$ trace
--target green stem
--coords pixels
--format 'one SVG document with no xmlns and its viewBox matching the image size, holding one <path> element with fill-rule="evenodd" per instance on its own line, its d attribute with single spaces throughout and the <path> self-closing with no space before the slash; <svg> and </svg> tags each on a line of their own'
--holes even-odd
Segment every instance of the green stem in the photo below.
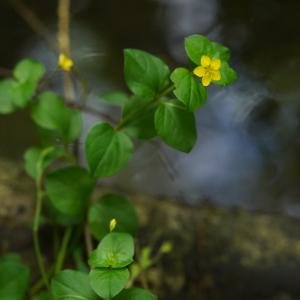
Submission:
<svg viewBox="0 0 300 300">
<path fill-rule="evenodd" d="M 44 283 L 43 278 L 40 278 L 39 280 L 35 282 L 33 286 L 30 288 L 29 293 L 30 297 L 33 298 L 33 296 L 37 294 L 44 286 Z M 53 272 L 53 265 L 48 271 L 47 277 L 50 278 Z"/>
<path fill-rule="evenodd" d="M 62 241 L 60 249 L 58 253 L 57 259 L 55 267 L 55 273 L 57 273 L 62 269 L 65 259 L 68 243 L 69 243 L 72 231 L 72 227 L 70 226 L 66 228 Z"/>
<path fill-rule="evenodd" d="M 116 127 L 116 128 L 114 129 L 119 130 L 123 128 L 133 119 L 137 116 L 140 115 L 141 112 L 148 107 L 160 101 L 160 98 L 167 95 L 172 91 L 173 91 L 175 86 L 172 84 L 165 89 L 151 101 L 147 102 L 145 102 L 145 104 L 139 107 L 137 108 L 139 109 L 134 110 L 130 113 L 123 119 L 120 122 Z"/>
<path fill-rule="evenodd" d="M 49 289 L 49 283 L 47 275 L 45 269 L 41 251 L 39 239 L 39 229 L 40 217 L 42 209 L 43 194 L 38 181 L 37 186 L 37 195 L 35 213 L 33 224 L 33 239 L 35 254 L 40 272 L 45 286 Z"/>
<path fill-rule="evenodd" d="M 49 289 L 50 288 L 49 283 L 48 277 L 44 266 L 39 239 L 39 232 L 40 218 L 42 210 L 42 206 L 44 194 L 42 185 L 43 175 L 43 164 L 45 157 L 53 150 L 53 146 L 48 148 L 44 149 L 39 158 L 37 162 L 37 166 L 36 168 L 37 172 L 36 183 L 36 202 L 35 213 L 33 223 L 33 239 L 35 255 L 37 260 L 39 270 L 43 280 L 44 285 Z"/>
<path fill-rule="evenodd" d="M 160 97 L 166 96 L 167 95 L 174 90 L 175 86 L 176 85 L 172 84 L 163 91 L 162 92 L 159 96 Z"/>
</svg>

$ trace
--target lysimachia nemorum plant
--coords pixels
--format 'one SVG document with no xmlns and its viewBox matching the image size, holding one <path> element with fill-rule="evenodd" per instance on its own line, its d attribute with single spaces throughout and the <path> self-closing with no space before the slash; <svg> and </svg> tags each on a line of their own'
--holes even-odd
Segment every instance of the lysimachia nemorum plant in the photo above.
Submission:
<svg viewBox="0 0 300 300">
<path fill-rule="evenodd" d="M 197 132 L 195 122 L 195 112 L 205 104 L 207 96 L 207 85 L 227 86 L 236 80 L 236 73 L 229 65 L 230 53 L 229 49 L 200 35 L 193 35 L 185 38 L 185 49 L 192 68 L 179 67 L 171 72 L 169 68 L 161 59 L 141 50 L 129 49 L 124 50 L 124 77 L 130 93 L 117 91 L 107 93 L 101 97 L 105 102 L 120 106 L 122 113 L 120 120 L 116 122 L 100 122 L 93 125 L 90 129 L 84 142 L 84 153 L 86 164 L 81 165 L 69 144 L 76 144 L 82 133 L 82 114 L 80 109 L 84 110 L 85 104 L 75 105 L 53 92 L 42 88 L 47 77 L 45 68 L 40 62 L 30 59 L 23 59 L 15 67 L 10 77 L 0 80 L 0 112 L 5 115 L 20 109 L 28 108 L 31 118 L 44 136 L 42 145 L 29 148 L 24 155 L 26 172 L 35 181 L 36 191 L 36 208 L 32 226 L 34 246 L 41 277 L 40 282 L 30 289 L 30 295 L 36 299 L 68 300 L 72 299 L 91 300 L 152 300 L 156 298 L 149 290 L 132 287 L 133 279 L 138 273 L 130 274 L 130 268 L 133 264 L 135 254 L 134 239 L 138 229 L 138 219 L 134 208 L 124 196 L 115 194 L 106 194 L 93 202 L 91 197 L 98 181 L 116 174 L 126 166 L 132 157 L 136 140 L 146 141 L 158 136 L 165 144 L 180 151 L 187 152 L 191 151 L 197 139 Z M 0 260 L 0 299 L 24 299 L 30 279 L 29 269 L 14 255 L 7 255 Z M 54 264 L 45 264 L 39 240 L 39 228 L 43 217 L 52 227 L 65 229 L 60 245 L 53 250 Z M 99 244 L 91 253 L 87 253 L 89 269 L 84 265 L 75 264 L 76 270 L 64 270 L 66 255 L 75 244 L 80 248 L 82 237 L 86 228 Z M 72 59 L 62 52 L 57 63 L 64 72 L 72 72 L 75 65 Z M 160 248 L 163 253 L 171 252 L 172 247 L 167 243 Z"/>
</svg>

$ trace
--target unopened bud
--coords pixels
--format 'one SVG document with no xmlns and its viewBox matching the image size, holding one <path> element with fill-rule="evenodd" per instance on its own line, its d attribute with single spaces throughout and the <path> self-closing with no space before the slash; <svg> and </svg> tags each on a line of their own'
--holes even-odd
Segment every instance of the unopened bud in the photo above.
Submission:
<svg viewBox="0 0 300 300">
<path fill-rule="evenodd" d="M 117 220 L 114 218 L 112 219 L 111 220 L 109 225 L 110 231 L 111 233 L 115 228 L 117 224 Z"/>
</svg>

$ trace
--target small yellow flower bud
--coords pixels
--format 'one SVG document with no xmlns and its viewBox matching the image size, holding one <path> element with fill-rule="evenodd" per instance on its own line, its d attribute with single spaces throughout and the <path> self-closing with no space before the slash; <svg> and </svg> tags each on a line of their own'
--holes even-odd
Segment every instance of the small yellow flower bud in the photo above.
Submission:
<svg viewBox="0 0 300 300">
<path fill-rule="evenodd" d="M 59 55 L 58 62 L 58 67 L 62 69 L 67 72 L 69 72 L 72 68 L 74 65 L 74 63 L 72 59 L 66 55 L 62 53 Z"/>
<path fill-rule="evenodd" d="M 167 242 L 164 242 L 161 246 L 159 251 L 164 254 L 170 253 L 171 252 L 173 248 L 173 244 L 169 241 L 165 241 Z"/>
<path fill-rule="evenodd" d="M 109 226 L 110 230 L 111 233 L 115 228 L 117 224 L 117 221 L 114 217 L 110 222 Z"/>
</svg>

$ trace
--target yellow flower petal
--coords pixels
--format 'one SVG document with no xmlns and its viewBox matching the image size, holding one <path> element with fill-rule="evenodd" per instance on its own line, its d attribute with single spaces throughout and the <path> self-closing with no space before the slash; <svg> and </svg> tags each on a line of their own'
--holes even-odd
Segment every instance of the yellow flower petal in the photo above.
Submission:
<svg viewBox="0 0 300 300">
<path fill-rule="evenodd" d="M 221 60 L 219 59 L 212 59 L 211 62 L 210 66 L 212 69 L 217 71 L 218 70 L 221 68 Z"/>
<path fill-rule="evenodd" d="M 209 86 L 212 80 L 211 76 L 205 76 L 202 78 L 202 82 L 203 86 L 207 87 L 208 86 Z"/>
<path fill-rule="evenodd" d="M 74 64 L 73 60 L 64 54 L 60 54 L 59 57 L 58 62 L 58 66 L 65 71 L 70 71 L 74 65 Z"/>
<path fill-rule="evenodd" d="M 212 80 L 217 81 L 221 79 L 221 75 L 220 71 L 213 71 L 212 70 L 211 75 Z"/>
<path fill-rule="evenodd" d="M 201 58 L 201 66 L 206 67 L 207 67 L 211 64 L 211 60 L 210 57 L 209 57 L 205 55 L 204 54 Z"/>
<path fill-rule="evenodd" d="M 193 71 L 193 72 L 196 76 L 200 77 L 200 78 L 204 76 L 206 72 L 205 68 L 201 66 L 196 67 Z"/>
</svg>

